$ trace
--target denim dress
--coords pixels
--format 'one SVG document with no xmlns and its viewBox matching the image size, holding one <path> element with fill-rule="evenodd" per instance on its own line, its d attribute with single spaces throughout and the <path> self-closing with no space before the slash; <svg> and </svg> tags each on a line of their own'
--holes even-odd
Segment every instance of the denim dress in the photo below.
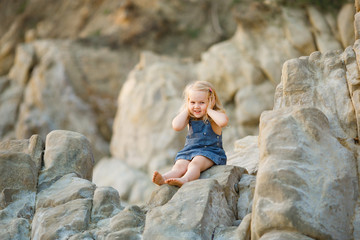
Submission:
<svg viewBox="0 0 360 240">
<path fill-rule="evenodd" d="M 189 119 L 189 130 L 186 139 L 185 145 L 183 149 L 176 154 L 175 160 L 182 159 L 188 160 L 192 160 L 196 156 L 200 155 L 206 157 L 212 161 L 217 165 L 226 165 L 227 158 L 224 150 L 222 144 L 222 135 L 217 135 L 213 130 L 209 121 L 195 120 Z"/>
</svg>

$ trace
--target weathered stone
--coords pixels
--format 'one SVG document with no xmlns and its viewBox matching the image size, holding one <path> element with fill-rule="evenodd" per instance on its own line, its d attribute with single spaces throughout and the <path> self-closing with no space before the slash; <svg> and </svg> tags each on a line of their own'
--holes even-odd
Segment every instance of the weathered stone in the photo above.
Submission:
<svg viewBox="0 0 360 240">
<path fill-rule="evenodd" d="M 309 27 L 308 21 L 306 16 L 306 12 L 302 9 L 294 8 L 282 8 L 282 12 L 286 28 L 285 29 L 286 37 L 295 48 L 304 55 L 308 55 L 315 51 L 316 51 L 316 47 L 314 43 L 313 36 Z M 301 32 L 301 34 L 298 33 Z"/>
<path fill-rule="evenodd" d="M 39 189 L 40 191 L 50 186 L 54 182 L 64 175 L 70 173 L 76 173 L 79 177 L 92 181 L 92 173 L 94 161 L 89 141 L 82 134 L 74 132 L 61 130 L 55 130 L 47 135 L 44 157 L 44 167 L 39 177 Z"/>
<path fill-rule="evenodd" d="M 354 107 L 350 98 L 348 88 L 346 69 L 339 51 L 331 51 L 323 54 L 319 52 L 312 53 L 309 57 L 305 57 L 288 60 L 283 66 L 282 82 L 277 87 L 275 95 L 275 102 L 274 109 L 278 109 L 284 107 L 294 106 L 313 107 L 320 109 L 326 116 L 329 121 L 331 130 L 338 138 L 355 138 L 357 135 L 357 121 L 355 115 Z"/>
<path fill-rule="evenodd" d="M 104 47 L 98 48 L 91 47 L 77 42 L 67 40 L 61 41 L 54 41 L 44 40 L 22 45 L 18 48 L 15 63 L 9 75 L 11 79 L 21 87 L 21 107 L 18 106 L 14 121 L 16 138 L 22 139 L 27 138 L 34 134 L 38 134 L 43 138 L 54 129 L 60 129 L 76 131 L 85 135 L 90 141 L 97 159 L 108 154 L 108 142 L 111 136 L 111 125 L 116 107 L 116 98 L 127 74 L 121 66 L 126 66 L 130 57 L 124 58 Z"/>
<path fill-rule="evenodd" d="M 79 233 L 74 235 L 67 239 L 70 240 L 94 240 L 93 235 L 89 232 L 82 232 L 84 233 Z"/>
<path fill-rule="evenodd" d="M 124 162 L 117 158 L 109 158 L 111 159 L 104 158 L 96 164 L 93 173 L 93 179 L 94 183 L 98 186 L 110 186 L 116 189 L 119 193 L 121 199 L 128 202 L 136 204 L 147 202 L 156 186 L 156 185 L 151 182 L 151 178 L 143 172 L 128 165 Z"/>
<path fill-rule="evenodd" d="M 228 156 L 228 159 L 227 164 L 237 166 L 246 169 L 247 173 L 252 174 L 256 174 L 256 173 L 258 169 L 259 157 L 258 136 L 248 136 L 238 140 L 234 143 L 234 153 Z"/>
<path fill-rule="evenodd" d="M 233 212 L 235 217 L 237 217 L 237 205 L 239 194 L 235 186 L 240 180 L 243 173 L 244 173 L 245 169 L 239 167 L 227 165 L 222 165 L 220 166 L 214 166 L 201 173 L 200 179 L 215 179 L 222 189 L 225 194 L 225 196 L 228 206 Z"/>
<path fill-rule="evenodd" d="M 360 39 L 360 13 L 358 12 L 357 12 L 354 17 L 355 19 L 354 23 L 355 33 L 355 40 L 356 40 Z"/>
<path fill-rule="evenodd" d="M 350 96 L 353 104 L 357 122 L 357 135 L 360 136 L 360 79 L 360 75 L 358 69 L 359 69 L 360 57 L 360 40 L 357 40 L 353 46 L 354 47 L 349 47 L 345 49 L 344 53 L 342 54 L 342 58 L 344 61 L 347 70 L 346 73 L 347 80 L 349 91 Z"/>
<path fill-rule="evenodd" d="M 132 229 L 126 229 L 119 231 L 110 233 L 105 239 L 106 240 L 141 240 L 143 239 L 141 235 L 136 231 Z"/>
<path fill-rule="evenodd" d="M 44 150 L 44 142 L 40 136 L 38 135 L 34 135 L 29 138 L 31 139 L 17 140 L 12 140 L 4 141 L 0 142 L 0 152 L 4 151 L 16 153 L 17 152 L 29 154 L 34 162 L 39 172 L 42 163 L 42 159 Z"/>
<path fill-rule="evenodd" d="M 235 112 L 236 122 L 240 127 L 237 128 L 240 134 L 240 136 L 257 135 L 258 133 L 259 116 L 263 111 L 271 109 L 273 106 L 275 86 L 268 81 L 263 82 L 263 83 L 255 85 L 243 86 L 236 94 L 234 99 L 236 106 Z"/>
<path fill-rule="evenodd" d="M 250 240 L 250 232 L 251 218 L 251 214 L 247 214 L 241 222 L 240 226 L 236 227 L 232 227 L 222 228 L 220 227 L 215 230 L 213 239 L 216 240 Z"/>
<path fill-rule="evenodd" d="M 253 240 L 259 239 L 266 233 L 276 229 L 288 229 L 316 239 L 351 239 L 353 213 L 358 195 L 358 184 L 356 168 L 356 160 L 352 151 L 355 146 L 349 141 L 338 139 L 332 131 L 331 126 L 327 118 L 318 108 L 285 108 L 262 113 L 260 128 L 260 162 L 254 197 L 251 228 Z"/>
<path fill-rule="evenodd" d="M 3 89 L 0 93 L 0 115 L 5 117 L 0 118 L 0 135 L 4 140 L 9 139 L 14 139 L 15 133 L 15 127 L 17 122 L 18 112 L 19 106 L 20 106 L 23 94 L 23 87 L 19 86 L 7 78 L 1 78 L 2 85 Z"/>
<path fill-rule="evenodd" d="M 318 48 L 318 51 L 324 53 L 331 50 L 341 50 L 343 49 L 341 43 L 337 41 L 332 32 L 328 22 L 321 12 L 315 7 L 314 6 L 311 6 L 307 7 L 307 13 L 312 26 L 315 30 L 314 32 L 316 44 Z"/>
<path fill-rule="evenodd" d="M 100 220 L 112 217 L 122 210 L 124 208 L 121 206 L 119 194 L 114 188 L 110 187 L 97 187 L 94 193 L 92 210 L 91 221 L 96 223 Z"/>
<path fill-rule="evenodd" d="M 256 177 L 252 175 L 243 174 L 238 184 L 239 194 L 238 202 L 237 203 L 237 207 L 238 219 L 242 219 L 247 215 L 252 212 L 252 205 L 254 194 L 256 181 Z"/>
<path fill-rule="evenodd" d="M 260 238 L 262 240 L 290 240 L 288 239 L 295 240 L 314 240 L 314 239 L 296 232 L 278 231 L 273 231 L 268 233 L 267 233 Z"/>
<path fill-rule="evenodd" d="M 339 33 L 342 45 L 344 49 L 353 44 L 355 40 L 354 33 L 354 22 L 355 8 L 353 3 L 349 3 L 347 4 L 343 5 L 337 17 L 337 23 L 339 31 Z"/>
<path fill-rule="evenodd" d="M 49 208 L 43 208 L 37 209 L 33 220 L 32 225 L 31 239 L 65 239 L 71 236 L 84 231 L 88 228 L 90 220 L 91 208 L 92 199 L 78 199 L 71 201 L 64 204 Z"/>
<path fill-rule="evenodd" d="M 135 205 L 131 205 L 127 207 L 122 211 L 110 219 L 110 228 L 112 232 L 125 230 L 126 229 L 132 229 L 133 231 L 137 231 L 137 234 L 142 233 L 144 226 L 145 220 L 145 216 L 146 218 L 144 211 L 139 207 Z"/>
<path fill-rule="evenodd" d="M 118 102 L 118 106 L 121 106 L 117 112 L 114 123 L 113 135 L 111 141 L 111 152 L 114 157 L 123 160 L 130 166 L 145 171 L 151 172 L 172 163 L 174 155 L 183 145 L 183 140 L 184 134 L 179 134 L 172 129 L 170 123 L 182 104 L 181 94 L 188 80 L 195 78 L 194 68 L 191 62 L 184 62 L 172 58 L 162 57 L 146 52 L 141 55 L 140 62 L 130 74 L 119 95 Z M 156 159 L 157 166 L 152 165 L 152 169 L 149 169 L 149 163 Z"/>
<path fill-rule="evenodd" d="M 48 188 L 41 191 L 37 194 L 36 208 L 49 208 L 58 206 L 77 199 L 92 199 L 94 194 L 95 189 L 95 185 L 89 181 L 84 179 L 78 178 L 75 173 L 71 173 L 62 177 L 54 183 Z"/>
<path fill-rule="evenodd" d="M 34 161 L 32 160 L 31 156 L 25 153 L 7 152 L 0 152 L 0 187 L 0 192 L 7 188 L 8 189 L 20 189 L 27 190 L 36 191 L 38 174 L 38 167 Z"/>
<path fill-rule="evenodd" d="M 178 189 L 177 187 L 166 184 L 161 185 L 161 186 L 154 190 L 147 205 L 150 208 L 161 206 L 167 203 L 173 196 L 177 191 Z"/>
<path fill-rule="evenodd" d="M 164 205 L 152 209 L 147 213 L 145 227 L 143 235 L 144 240 L 149 239 L 191 239 L 200 239 L 204 240 L 211 239 L 214 231 L 216 227 L 221 225 L 230 226 L 235 219 L 234 214 L 227 204 L 224 191 L 217 181 L 213 179 L 200 179 L 184 184 L 173 197 L 169 202 Z"/>
<path fill-rule="evenodd" d="M 354 216 L 353 225 L 354 229 L 353 234 L 353 239 L 359 239 L 360 237 L 360 202 L 358 198 L 358 202 L 357 200 Z"/>
<path fill-rule="evenodd" d="M 35 50 L 33 45 L 24 44 L 17 47 L 16 52 L 15 59 L 15 63 L 16 63 L 11 69 L 8 76 L 11 80 L 16 82 L 19 86 L 25 87 L 30 78 L 31 72 L 35 64 Z"/>
<path fill-rule="evenodd" d="M 17 239 L 26 240 L 30 240 L 30 225 L 28 221 L 24 219 L 20 218 L 17 218 L 7 222 L 0 221 L 0 226 L 1 224 L 0 231 L 0 239 L 5 240 L 12 240 Z"/>
</svg>

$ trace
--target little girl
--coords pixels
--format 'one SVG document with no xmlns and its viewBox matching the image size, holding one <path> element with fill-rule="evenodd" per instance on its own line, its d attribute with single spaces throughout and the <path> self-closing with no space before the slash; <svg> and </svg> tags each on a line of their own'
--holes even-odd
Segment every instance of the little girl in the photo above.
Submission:
<svg viewBox="0 0 360 240">
<path fill-rule="evenodd" d="M 174 185 L 180 187 L 185 183 L 199 178 L 201 172 L 209 168 L 214 165 L 225 165 L 227 159 L 224 151 L 222 147 L 222 128 L 226 126 L 228 122 L 228 118 L 219 100 L 215 90 L 209 82 L 203 81 L 198 81 L 187 86 L 184 91 L 184 104 L 181 111 L 172 121 L 172 126 L 175 131 L 180 131 L 188 125 L 188 133 L 184 147 L 176 156 L 174 165 L 170 171 L 162 175 L 155 170 L 152 180 L 155 184 L 160 185 L 165 184 Z"/>
</svg>

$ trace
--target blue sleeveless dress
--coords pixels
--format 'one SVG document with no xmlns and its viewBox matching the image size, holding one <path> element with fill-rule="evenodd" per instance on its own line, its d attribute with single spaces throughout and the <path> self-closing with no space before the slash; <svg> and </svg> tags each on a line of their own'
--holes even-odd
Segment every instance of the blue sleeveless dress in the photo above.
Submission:
<svg viewBox="0 0 360 240">
<path fill-rule="evenodd" d="M 213 130 L 210 123 L 207 119 L 205 122 L 202 120 L 195 120 L 189 119 L 189 130 L 186 139 L 185 145 L 183 149 L 176 154 L 175 160 L 182 159 L 188 160 L 192 160 L 196 156 L 201 155 L 206 157 L 212 161 L 217 165 L 226 165 L 227 158 L 224 150 L 222 144 L 222 135 L 217 135 Z"/>
</svg>

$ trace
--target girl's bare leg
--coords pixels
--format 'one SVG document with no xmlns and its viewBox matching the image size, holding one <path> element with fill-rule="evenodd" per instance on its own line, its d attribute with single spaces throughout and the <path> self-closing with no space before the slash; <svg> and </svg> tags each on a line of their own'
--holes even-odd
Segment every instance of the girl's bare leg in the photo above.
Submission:
<svg viewBox="0 0 360 240">
<path fill-rule="evenodd" d="M 155 171 L 153 175 L 152 181 L 159 186 L 164 184 L 166 180 L 170 179 L 171 178 L 178 178 L 183 176 L 186 172 L 190 161 L 181 159 L 180 159 L 178 160 L 177 160 L 172 168 L 172 170 L 162 175 L 159 172 Z"/>
<path fill-rule="evenodd" d="M 174 185 L 180 187 L 185 183 L 199 178 L 202 171 L 204 171 L 214 165 L 214 163 L 209 159 L 203 156 L 197 156 L 193 158 L 193 159 L 188 165 L 188 167 L 186 173 L 181 177 L 177 177 L 169 178 L 164 182 L 170 185 Z"/>
</svg>

